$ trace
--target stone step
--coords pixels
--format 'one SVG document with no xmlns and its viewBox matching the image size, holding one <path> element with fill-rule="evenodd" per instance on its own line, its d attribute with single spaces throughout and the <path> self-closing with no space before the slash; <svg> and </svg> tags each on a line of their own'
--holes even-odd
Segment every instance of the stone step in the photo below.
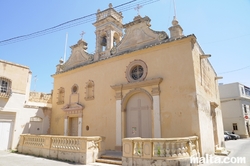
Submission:
<svg viewBox="0 0 250 166">
<path fill-rule="evenodd" d="M 113 164 L 118 165 L 122 165 L 122 161 L 121 160 L 111 159 L 99 158 L 101 159 L 96 159 L 96 162 L 102 163 Z"/>
<path fill-rule="evenodd" d="M 122 160 L 122 156 L 116 155 L 105 155 L 107 154 L 103 155 L 102 154 L 101 159 L 107 159 L 116 160 L 120 160 L 121 161 Z"/>
</svg>

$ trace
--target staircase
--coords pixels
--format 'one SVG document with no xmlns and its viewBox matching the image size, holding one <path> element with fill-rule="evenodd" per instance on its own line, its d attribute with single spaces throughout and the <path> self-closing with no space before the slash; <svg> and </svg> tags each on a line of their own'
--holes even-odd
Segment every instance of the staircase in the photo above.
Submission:
<svg viewBox="0 0 250 166">
<path fill-rule="evenodd" d="M 120 152 L 116 151 L 105 151 L 107 152 L 98 159 L 96 159 L 96 162 L 101 163 L 111 164 L 116 165 L 122 165 L 122 152 L 118 151 Z"/>
</svg>

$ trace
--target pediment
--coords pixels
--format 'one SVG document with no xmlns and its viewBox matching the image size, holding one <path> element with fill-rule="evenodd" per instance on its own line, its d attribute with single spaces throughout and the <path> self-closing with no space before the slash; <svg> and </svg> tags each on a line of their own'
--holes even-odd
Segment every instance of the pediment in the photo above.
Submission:
<svg viewBox="0 0 250 166">
<path fill-rule="evenodd" d="M 80 40 L 76 45 L 71 46 L 72 51 L 70 56 L 68 60 L 62 66 L 62 68 L 64 71 L 67 70 L 74 68 L 87 63 L 91 62 L 93 58 L 93 55 L 87 53 L 86 50 L 87 45 L 86 44 L 84 41 Z"/>
<path fill-rule="evenodd" d="M 78 103 L 72 103 L 70 104 L 66 104 L 63 108 L 62 106 L 62 110 L 66 112 L 69 111 L 76 111 L 81 110 L 81 112 L 84 108 L 84 106 Z"/>
<path fill-rule="evenodd" d="M 157 44 L 166 39 L 168 39 L 168 35 L 164 31 L 160 32 L 154 31 L 150 28 L 150 21 L 149 17 L 146 17 L 142 18 L 138 15 L 134 20 L 133 22 L 124 25 L 124 28 L 126 28 L 124 37 L 118 45 L 111 50 L 112 55 L 119 54 L 129 51 L 133 51 L 138 50 L 147 46 L 153 45 Z"/>
</svg>

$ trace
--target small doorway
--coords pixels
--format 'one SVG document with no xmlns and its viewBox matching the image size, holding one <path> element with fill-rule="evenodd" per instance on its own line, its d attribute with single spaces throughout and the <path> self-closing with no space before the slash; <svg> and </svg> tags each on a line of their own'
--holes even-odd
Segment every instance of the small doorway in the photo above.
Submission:
<svg viewBox="0 0 250 166">
<path fill-rule="evenodd" d="M 217 121 L 216 117 L 217 119 L 215 108 L 212 107 L 211 109 L 212 115 L 212 120 L 213 128 L 214 140 L 214 144 L 215 146 L 219 144 L 218 138 L 217 127 Z"/>
<path fill-rule="evenodd" d="M 68 135 L 71 136 L 78 136 L 78 117 L 70 117 L 69 120 L 69 131 Z"/>
<path fill-rule="evenodd" d="M 126 137 L 134 137 L 151 138 L 152 136 L 152 116 L 151 103 L 152 103 L 147 95 L 143 93 L 136 93 L 138 94 L 134 94 L 129 100 L 127 104 L 126 111 Z"/>
</svg>

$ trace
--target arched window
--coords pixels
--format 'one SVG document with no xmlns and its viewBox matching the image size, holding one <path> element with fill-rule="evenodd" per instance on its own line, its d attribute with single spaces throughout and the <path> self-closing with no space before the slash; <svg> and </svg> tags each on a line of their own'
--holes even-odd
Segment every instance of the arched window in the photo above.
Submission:
<svg viewBox="0 0 250 166">
<path fill-rule="evenodd" d="M 7 98 L 9 98 L 11 94 L 11 83 L 12 83 L 10 79 L 4 77 L 0 77 L 0 97 Z"/>
<path fill-rule="evenodd" d="M 116 33 L 114 33 L 113 40 L 113 47 L 118 46 L 116 45 L 120 42 L 119 35 Z"/>
<path fill-rule="evenodd" d="M 89 80 L 86 84 L 86 94 L 85 99 L 88 100 L 93 100 L 94 98 L 94 82 L 91 80 Z"/>
<path fill-rule="evenodd" d="M 105 35 L 101 37 L 101 44 L 100 42 L 102 49 L 102 51 L 105 51 L 107 46 L 107 35 L 106 37 Z"/>
<path fill-rule="evenodd" d="M 63 87 L 60 87 L 58 90 L 58 99 L 57 104 L 64 104 L 64 101 L 65 91 Z"/>
</svg>

